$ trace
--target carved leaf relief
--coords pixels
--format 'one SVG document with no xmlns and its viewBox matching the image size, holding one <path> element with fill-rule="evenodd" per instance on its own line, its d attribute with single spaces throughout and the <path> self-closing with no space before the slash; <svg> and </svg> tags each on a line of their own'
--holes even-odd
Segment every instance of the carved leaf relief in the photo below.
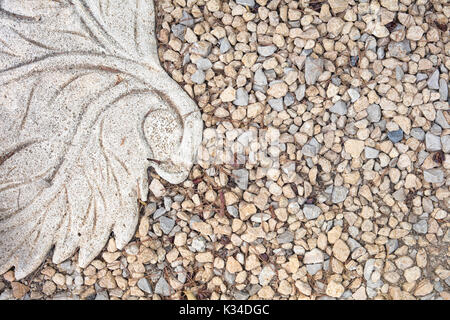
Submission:
<svg viewBox="0 0 450 320">
<path fill-rule="evenodd" d="M 182 182 L 187 177 L 202 135 L 202 121 L 196 104 L 164 71 L 158 62 L 155 32 L 155 17 L 153 0 L 110 1 L 106 0 L 26 0 L 2 0 L 0 4 L 0 274 L 15 266 L 16 279 L 23 278 L 39 266 L 50 249 L 54 246 L 53 261 L 59 263 L 67 259 L 79 249 L 78 263 L 82 268 L 98 255 L 113 231 L 119 250 L 133 237 L 138 218 L 137 198 L 147 201 L 147 166 L 152 165 L 161 177 L 174 184 Z M 159 160 L 149 163 L 148 158 Z"/>
</svg>

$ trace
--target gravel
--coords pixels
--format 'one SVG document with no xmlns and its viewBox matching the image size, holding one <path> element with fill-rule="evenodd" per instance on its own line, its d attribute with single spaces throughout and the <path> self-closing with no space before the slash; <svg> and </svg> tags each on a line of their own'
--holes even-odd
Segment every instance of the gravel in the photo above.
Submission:
<svg viewBox="0 0 450 320">
<path fill-rule="evenodd" d="M 176 185 L 169 184 L 152 169 L 148 171 L 150 186 L 147 200 L 138 202 L 138 225 L 128 244 L 119 249 L 113 232 L 101 254 L 84 268 L 77 266 L 78 254 L 60 264 L 53 264 L 51 255 L 30 279 L 16 280 L 12 269 L 0 276 L 0 299 L 164 299 L 177 300 L 189 298 L 215 300 L 312 299 L 386 299 L 391 300 L 450 299 L 448 263 L 450 235 L 448 226 L 450 151 L 450 115 L 448 105 L 448 71 L 450 67 L 448 36 L 438 25 L 448 25 L 448 10 L 443 4 L 389 0 L 362 2 L 331 0 L 323 2 L 238 0 L 234 1 L 169 1 L 155 1 L 158 17 L 156 32 L 161 64 L 199 106 L 204 127 L 200 151 L 186 180 Z"/>
</svg>

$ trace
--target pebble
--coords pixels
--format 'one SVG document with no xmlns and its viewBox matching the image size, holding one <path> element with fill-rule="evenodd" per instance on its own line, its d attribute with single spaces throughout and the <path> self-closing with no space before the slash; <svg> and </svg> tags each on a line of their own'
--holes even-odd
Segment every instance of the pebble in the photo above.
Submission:
<svg viewBox="0 0 450 320">
<path fill-rule="evenodd" d="M 159 218 L 159 220 L 161 229 L 165 234 L 169 234 L 175 225 L 175 221 L 173 219 L 163 216 Z"/>
<path fill-rule="evenodd" d="M 251 7 L 254 7 L 255 5 L 255 0 L 236 0 L 236 3 L 240 5 Z"/>
<path fill-rule="evenodd" d="M 235 176 L 234 181 L 238 186 L 239 188 L 243 190 L 247 190 L 248 186 L 249 175 L 248 170 L 244 169 L 239 169 L 237 170 L 233 170 L 232 173 Z"/>
<path fill-rule="evenodd" d="M 376 149 L 369 147 L 365 147 L 364 150 L 365 155 L 366 159 L 376 159 L 378 157 L 379 153 L 380 152 Z"/>
<path fill-rule="evenodd" d="M 435 168 L 431 169 L 424 170 L 424 178 L 426 182 L 433 183 L 440 183 L 444 182 L 444 173 L 441 169 Z"/>
<path fill-rule="evenodd" d="M 205 79 L 205 73 L 201 70 L 197 70 L 196 72 L 192 74 L 191 78 L 192 82 L 197 83 L 195 84 L 200 84 L 204 83 Z"/>
<path fill-rule="evenodd" d="M 277 240 L 279 244 L 290 243 L 294 240 L 294 234 L 290 231 L 285 231 L 285 232 L 278 236 L 277 239 Z"/>
<path fill-rule="evenodd" d="M 308 264 L 324 263 L 324 259 L 323 252 L 317 248 L 315 248 L 310 251 L 306 252 L 304 256 L 303 263 Z"/>
<path fill-rule="evenodd" d="M 166 297 L 171 295 L 172 288 L 171 288 L 166 280 L 161 276 L 156 284 L 155 289 L 155 293 L 159 295 L 164 296 Z"/>
<path fill-rule="evenodd" d="M 341 100 L 340 100 L 336 102 L 329 110 L 334 113 L 338 114 L 342 116 L 346 114 L 347 112 L 347 106 L 345 102 Z"/>
<path fill-rule="evenodd" d="M 427 83 L 429 89 L 434 90 L 439 90 L 440 86 L 439 85 L 439 71 L 437 68 L 432 74 L 428 80 Z"/>
<path fill-rule="evenodd" d="M 303 84 L 299 86 L 295 92 L 295 96 L 298 102 L 302 101 L 305 96 L 306 86 Z"/>
<path fill-rule="evenodd" d="M 444 79 L 441 78 L 439 81 L 439 88 L 440 100 L 443 101 L 447 101 L 448 99 L 448 82 Z"/>
<path fill-rule="evenodd" d="M 322 74 L 323 70 L 323 63 L 322 59 L 315 59 L 308 57 L 305 62 L 305 76 L 306 84 L 310 85 L 314 85 L 321 74 Z"/>
<path fill-rule="evenodd" d="M 392 143 L 397 143 L 401 141 L 403 138 L 403 130 L 399 129 L 400 130 L 389 131 L 387 135 L 390 141 L 394 142 Z"/>
<path fill-rule="evenodd" d="M 307 220 L 317 219 L 322 212 L 322 210 L 318 207 L 314 205 L 305 204 L 303 208 L 303 212 Z"/>
<path fill-rule="evenodd" d="M 268 57 L 275 53 L 277 49 L 276 46 L 272 45 L 270 46 L 258 46 L 257 50 L 259 55 L 264 57 Z"/>
<path fill-rule="evenodd" d="M 440 137 L 432 134 L 433 133 L 427 132 L 425 135 L 425 139 L 426 149 L 429 151 L 436 151 L 441 150 L 442 146 Z"/>
<path fill-rule="evenodd" d="M 138 280 L 137 285 L 139 288 L 140 289 L 146 293 L 151 294 L 149 295 L 153 294 L 153 291 L 149 282 L 146 278 L 142 278 Z"/>
<path fill-rule="evenodd" d="M 236 98 L 233 102 L 234 105 L 241 106 L 246 106 L 248 105 L 249 97 L 248 92 L 243 88 L 238 88 L 236 92 Z"/>
<path fill-rule="evenodd" d="M 379 105 L 375 104 L 372 104 L 367 107 L 367 112 L 368 116 L 367 117 L 370 122 L 375 123 L 379 122 L 381 119 L 381 109 Z"/>
<path fill-rule="evenodd" d="M 203 58 L 199 58 L 195 63 L 198 69 L 204 71 L 211 69 L 212 65 L 212 64 L 209 59 Z"/>
<path fill-rule="evenodd" d="M 348 194 L 348 190 L 346 187 L 342 186 L 334 186 L 333 188 L 331 200 L 334 203 L 339 203 L 343 202 L 346 198 Z"/>
<path fill-rule="evenodd" d="M 231 45 L 228 39 L 229 38 L 224 37 L 219 40 L 220 46 L 220 51 L 222 54 L 226 53 L 231 49 Z"/>
</svg>

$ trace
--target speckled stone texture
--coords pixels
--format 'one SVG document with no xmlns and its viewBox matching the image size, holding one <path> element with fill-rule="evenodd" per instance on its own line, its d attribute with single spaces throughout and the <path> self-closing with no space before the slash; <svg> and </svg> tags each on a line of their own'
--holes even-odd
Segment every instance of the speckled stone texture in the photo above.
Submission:
<svg viewBox="0 0 450 320">
<path fill-rule="evenodd" d="M 7 0 L 0 3 L 0 274 L 15 266 L 16 279 L 23 278 L 39 266 L 50 249 L 54 246 L 53 261 L 58 264 L 68 258 L 79 248 L 78 264 L 83 267 L 99 254 L 112 231 L 119 249 L 125 246 L 134 234 L 138 218 L 138 198 L 146 201 L 148 186 L 146 168 L 152 165 L 161 177 L 174 185 L 185 180 L 193 163 L 197 148 L 201 141 L 203 126 L 198 108 L 192 99 L 165 73 L 158 61 L 155 33 L 155 17 L 153 1 L 144 0 L 111 1 L 103 0 L 67 1 L 29 0 Z"/>
</svg>

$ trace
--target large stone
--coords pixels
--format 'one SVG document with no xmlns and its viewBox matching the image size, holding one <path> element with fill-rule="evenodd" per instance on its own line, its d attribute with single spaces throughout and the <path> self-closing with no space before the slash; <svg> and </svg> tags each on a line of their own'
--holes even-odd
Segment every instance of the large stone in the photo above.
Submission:
<svg viewBox="0 0 450 320">
<path fill-rule="evenodd" d="M 163 69 L 158 60 L 155 32 L 155 10 L 152 0 L 141 0 L 136 11 L 136 1 L 87 0 L 82 2 L 37 0 L 33 1 L 10 0 L 7 4 L 1 1 L 0 34 L 2 45 L 0 52 L 0 123 L 1 133 L 0 156 L 0 274 L 14 266 L 16 279 L 22 279 L 40 265 L 50 248 L 54 246 L 53 262 L 57 264 L 67 259 L 78 249 L 78 264 L 84 268 L 98 255 L 113 231 L 118 249 L 122 249 L 134 235 L 139 215 L 138 199 L 146 202 L 148 190 L 147 169 L 150 165 L 166 181 L 176 184 L 186 180 L 202 137 L 203 124 L 197 105 Z M 206 55 L 212 46 L 200 43 L 192 50 L 201 55 Z M 107 5 L 107 18 L 99 18 Z"/>
</svg>

